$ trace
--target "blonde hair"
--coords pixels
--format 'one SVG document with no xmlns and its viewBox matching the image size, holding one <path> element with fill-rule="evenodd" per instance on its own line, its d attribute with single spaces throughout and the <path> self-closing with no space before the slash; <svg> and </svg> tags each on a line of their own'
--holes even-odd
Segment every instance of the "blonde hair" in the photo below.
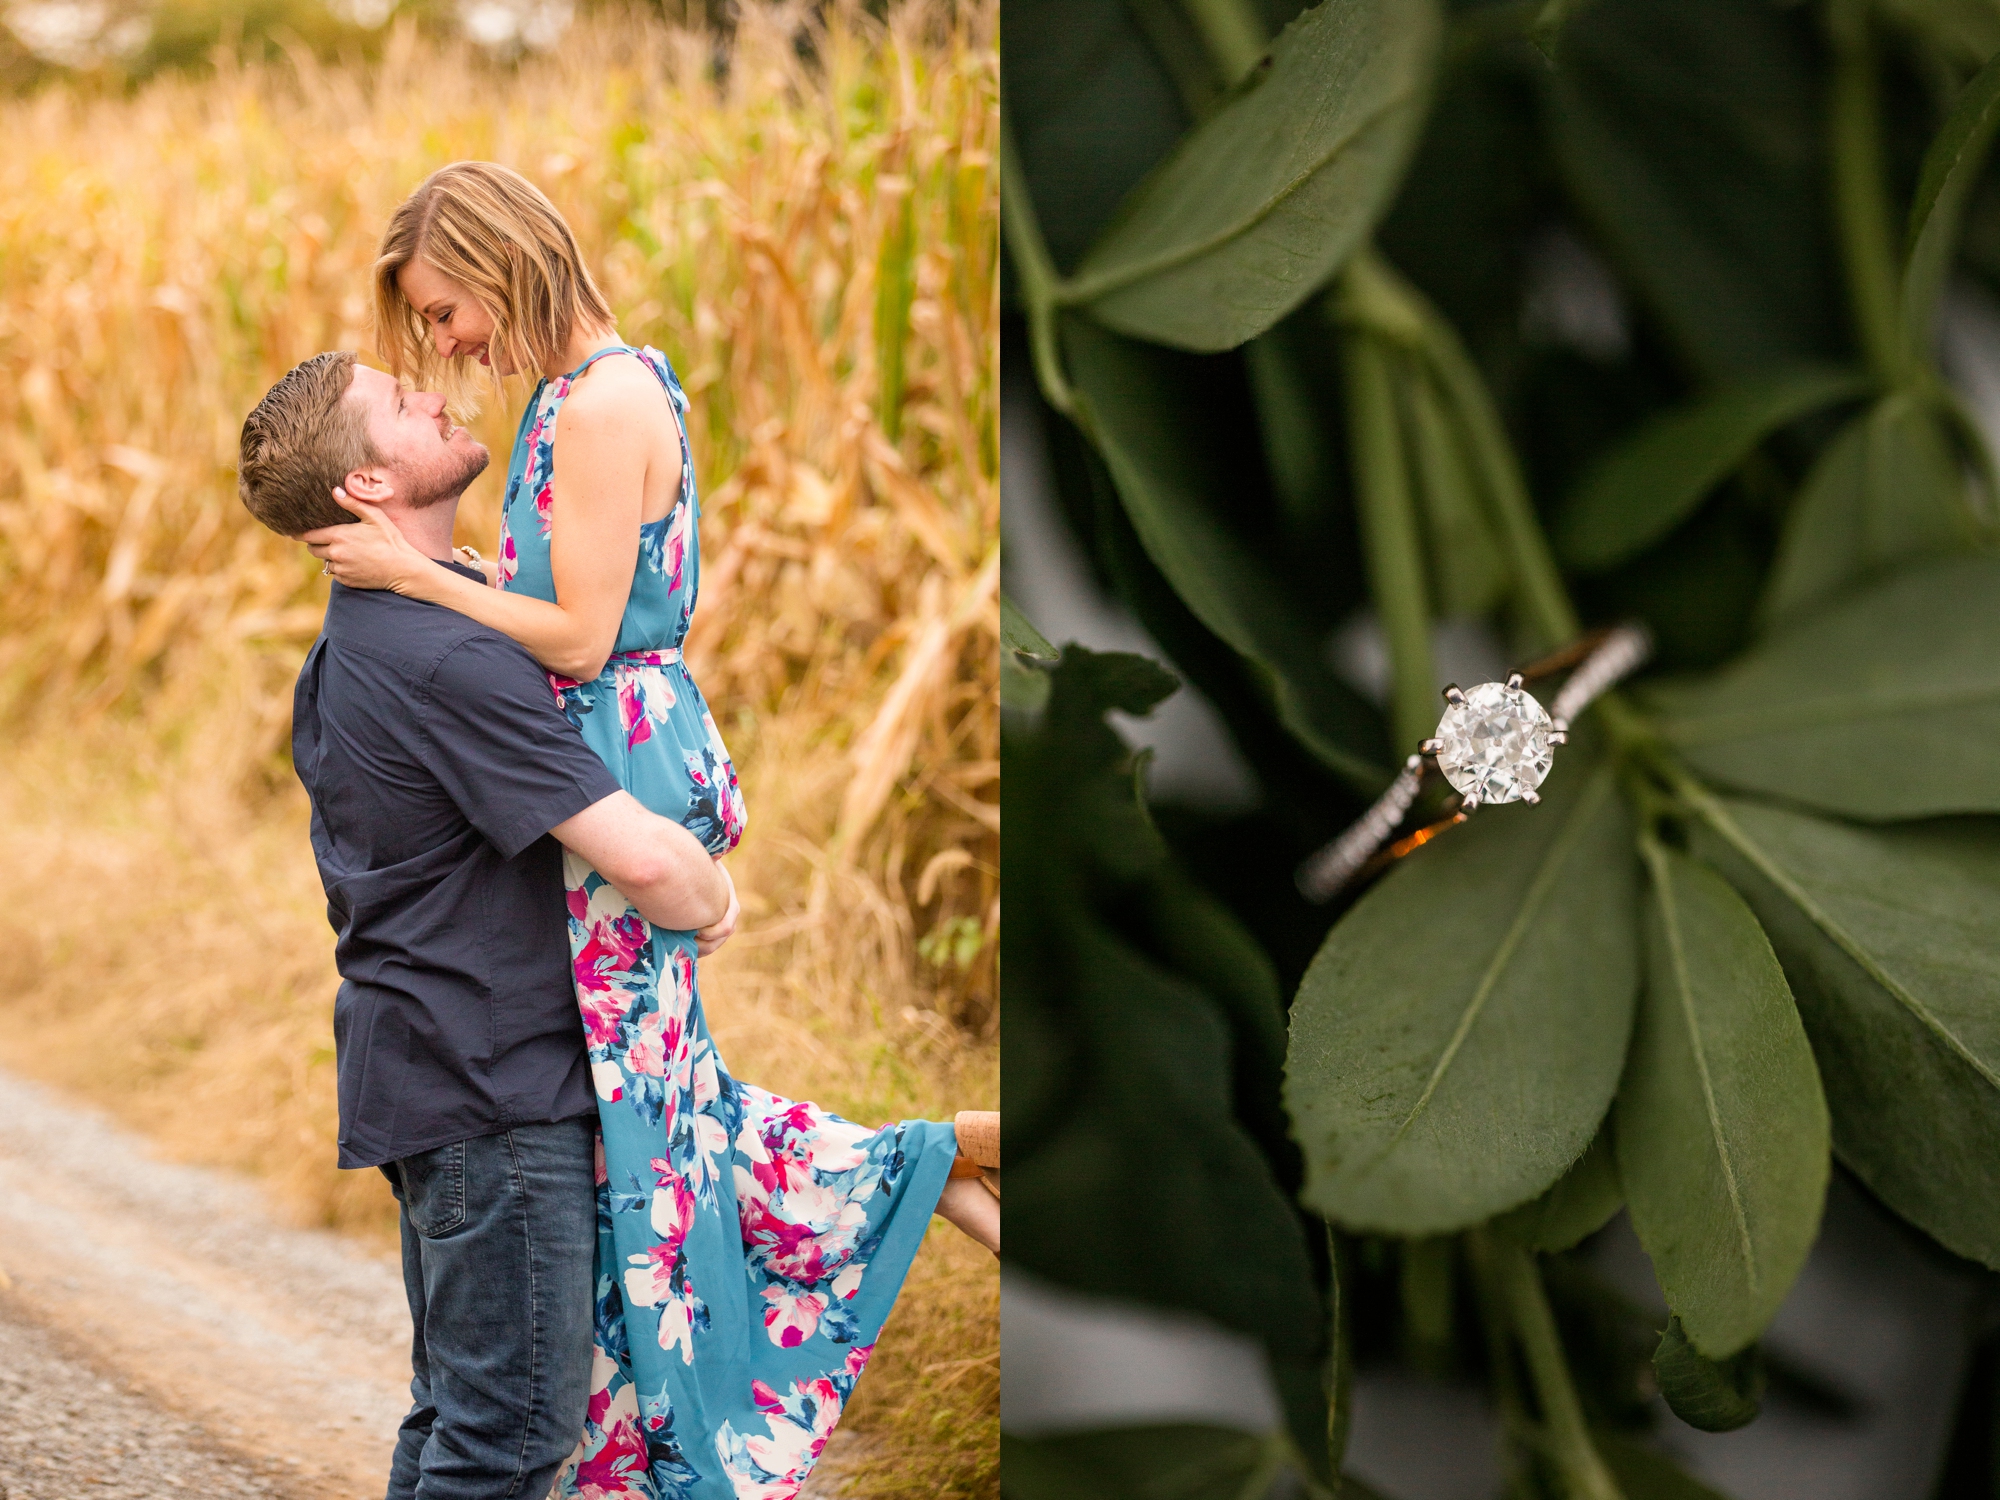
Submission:
<svg viewBox="0 0 2000 1500">
<path fill-rule="evenodd" d="M 520 173 L 494 163 L 470 161 L 451 164 L 430 175 L 390 217 L 374 268 L 376 345 L 391 372 L 424 388 L 442 390 L 457 408 L 476 409 L 477 382 L 459 362 L 440 359 L 431 343 L 422 317 L 403 294 L 396 278 L 403 267 L 418 258 L 465 288 L 494 323 L 489 352 L 495 372 L 505 363 L 524 376 L 559 366 L 579 322 L 613 323 L 612 311 L 583 262 L 572 233 L 552 202 Z"/>
</svg>

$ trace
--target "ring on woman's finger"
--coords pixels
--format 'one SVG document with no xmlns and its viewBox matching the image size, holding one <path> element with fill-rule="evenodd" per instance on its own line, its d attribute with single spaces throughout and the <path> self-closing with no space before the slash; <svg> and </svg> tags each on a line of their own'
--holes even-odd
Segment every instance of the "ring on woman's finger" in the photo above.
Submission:
<svg viewBox="0 0 2000 1500">
<path fill-rule="evenodd" d="M 323 561 L 322 573 L 326 576 L 331 576 L 333 572 L 331 559 L 330 558 Z"/>
</svg>

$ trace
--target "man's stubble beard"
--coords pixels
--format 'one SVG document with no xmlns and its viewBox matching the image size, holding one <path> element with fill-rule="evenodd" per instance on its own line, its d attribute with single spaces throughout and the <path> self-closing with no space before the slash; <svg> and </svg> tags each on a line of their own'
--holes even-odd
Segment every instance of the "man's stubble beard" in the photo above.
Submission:
<svg viewBox="0 0 2000 1500">
<path fill-rule="evenodd" d="M 424 475 L 424 480 L 407 501 L 411 510 L 422 510 L 459 497 L 490 464 L 490 454 L 484 445 L 475 444 L 471 452 L 450 468 L 442 465 L 437 473 Z"/>
</svg>

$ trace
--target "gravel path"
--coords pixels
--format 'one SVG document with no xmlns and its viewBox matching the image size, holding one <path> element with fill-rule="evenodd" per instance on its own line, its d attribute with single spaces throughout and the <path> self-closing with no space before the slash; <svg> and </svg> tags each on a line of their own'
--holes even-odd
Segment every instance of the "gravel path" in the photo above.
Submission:
<svg viewBox="0 0 2000 1500">
<path fill-rule="evenodd" d="M 162 1410 L 154 1400 L 114 1381 L 108 1368 L 92 1363 L 70 1339 L 21 1317 L 20 1299 L 0 1295 L 0 1500 L 68 1500 L 98 1492 L 134 1500 L 302 1496 L 313 1491 L 296 1485 L 282 1461 L 257 1461 L 219 1445 L 197 1424 Z"/>
<path fill-rule="evenodd" d="M 251 1494 L 305 1500 L 373 1500 L 380 1496 L 395 1428 L 407 1404 L 409 1322 L 398 1270 L 391 1260 L 328 1233 L 298 1230 L 278 1222 L 256 1185 L 223 1173 L 159 1162 L 141 1140 L 96 1113 L 37 1085 L 0 1072 L 0 1268 L 12 1283 L 0 1296 L 0 1415 L 0 1480 L 13 1500 L 69 1500 L 91 1492 L 93 1476 L 130 1500 L 193 1494 Z"/>
<path fill-rule="evenodd" d="M 393 1259 L 330 1233 L 292 1228 L 277 1219 L 257 1184 L 225 1173 L 160 1162 L 142 1139 L 67 1097 L 0 1070 L 0 1500 L 76 1500 L 99 1492 L 125 1499 L 380 1500 L 396 1427 L 408 1404 L 409 1319 L 399 1269 Z M 871 1456 L 868 1435 L 841 1430 L 801 1497 L 831 1497 Z"/>
</svg>

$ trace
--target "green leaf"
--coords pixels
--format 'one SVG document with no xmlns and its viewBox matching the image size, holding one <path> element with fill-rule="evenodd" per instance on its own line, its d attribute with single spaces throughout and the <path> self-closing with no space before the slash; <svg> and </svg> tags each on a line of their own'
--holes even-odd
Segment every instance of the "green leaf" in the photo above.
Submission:
<svg viewBox="0 0 2000 1500">
<path fill-rule="evenodd" d="M 1764 1387 L 1764 1372 L 1754 1346 L 1720 1362 L 1702 1355 L 1687 1338 L 1679 1317 L 1671 1319 L 1653 1358 L 1662 1396 L 1675 1414 L 1690 1425 L 1708 1432 L 1726 1432 L 1745 1426 L 1758 1415 Z"/>
<path fill-rule="evenodd" d="M 1880 14 L 1901 28 L 1912 32 L 1947 54 L 1964 68 L 1977 69 L 2000 51 L 2000 7 L 1987 0 L 1875 0 Z"/>
<path fill-rule="evenodd" d="M 1990 59 L 1960 92 L 1950 115 L 1926 153 L 1909 221 L 1900 311 L 1907 336 L 1919 354 L 1928 354 L 1939 300 L 1954 257 L 1960 223 L 1996 130 L 2000 128 L 2000 55 Z"/>
<path fill-rule="evenodd" d="M 1702 774 L 1730 786 L 1852 817 L 1889 820 L 1965 812 L 2000 811 L 2000 779 L 1994 775 L 1993 746 L 2000 741 L 2000 559 L 1960 557 L 1905 569 L 1778 633 L 1708 680 L 1655 687 L 1645 698 L 1660 714 L 1666 736 Z"/>
<path fill-rule="evenodd" d="M 1190 120 L 1174 80 L 1126 0 L 1015 0 L 1001 35 L 1002 67 L 1006 80 L 1006 106 L 1024 174 L 1053 260 L 1062 268 L 1073 267 L 1109 221 L 1121 199 L 1174 148 Z"/>
<path fill-rule="evenodd" d="M 1080 421 L 1101 455 L 1146 552 L 1197 618 L 1262 673 L 1280 722 L 1324 764 L 1362 790 L 1374 791 L 1388 779 L 1374 711 L 1334 675 L 1303 615 L 1254 551 L 1225 524 L 1217 503 L 1235 483 L 1199 439 L 1208 415 L 1173 378 L 1172 356 L 1111 334 L 1081 318 L 1067 318 L 1063 326 Z"/>
<path fill-rule="evenodd" d="M 1092 1430 L 1030 1438 L 1002 1433 L 1002 1489 L 1009 1500 L 1262 1500 L 1286 1450 L 1281 1434 L 1258 1435 L 1231 1428 L 1186 1424 Z"/>
<path fill-rule="evenodd" d="M 1870 383 L 1862 374 L 1836 368 L 1804 368 L 1724 388 L 1688 404 L 1658 413 L 1596 465 L 1568 502 L 1554 537 L 1566 565 L 1591 572 L 1607 568 L 1641 551 L 1677 526 L 1774 431 L 1820 408 L 1864 394 Z"/>
<path fill-rule="evenodd" d="M 1720 1493 L 1688 1475 L 1669 1457 L 1625 1434 L 1598 1429 L 1591 1433 L 1594 1443 L 1617 1482 L 1625 1500 L 1726 1500 Z"/>
<path fill-rule="evenodd" d="M 1564 185 L 1601 244 L 1682 357 L 1708 382 L 1750 379 L 1783 365 L 1842 358 L 1848 341 L 1838 262 L 1826 201 L 1821 40 L 1816 12 L 1733 0 L 1597 0 L 1564 27 L 1562 66 L 1549 75 L 1549 138 Z"/>
<path fill-rule="evenodd" d="M 1542 1253 L 1557 1253 L 1574 1247 L 1609 1221 L 1625 1201 L 1608 1119 L 1586 1151 L 1544 1194 L 1495 1220 L 1497 1228 Z"/>
<path fill-rule="evenodd" d="M 1293 1008 L 1285 1097 L 1307 1164 L 1306 1203 L 1344 1225 L 1405 1235 L 1444 1233 L 1478 1223 L 1542 1192 L 1583 1152 L 1612 1098 L 1629 1033 L 1637 971 L 1635 870 L 1627 819 L 1609 768 L 1573 751 L 1545 789 L 1542 805 L 1492 807 L 1407 860 L 1362 899 L 1334 929 L 1304 977 Z"/>
<path fill-rule="evenodd" d="M 1037 713 L 1045 704 L 1050 690 L 1047 673 L 1037 669 L 1039 665 L 1053 662 L 1061 655 L 1026 619 L 1004 592 L 1001 601 L 1001 700 L 1005 708 Z"/>
<path fill-rule="evenodd" d="M 1748 907 L 1724 880 L 1686 855 L 1649 841 L 1642 846 L 1651 878 L 1646 926 L 1646 975 L 1631 1050 L 1615 1108 L 1619 1166 L 1635 1228 L 1680 1325 L 1698 1350 L 1717 1360 L 1734 1354 L 1761 1334 L 1800 1271 L 1817 1233 L 1829 1168 L 1829 1117 L 1811 1051 L 1777 959 Z"/>
<path fill-rule="evenodd" d="M 1037 660 L 1054 662 L 1061 653 L 1028 620 L 1012 600 L 1003 593 L 1001 599 L 1001 636 L 1003 646 L 1007 649 Z"/>
<path fill-rule="evenodd" d="M 1280 34 L 1264 64 L 1228 95 L 1130 195 L 1061 295 L 1065 302 L 1086 305 L 1102 322 L 1132 335 L 1188 349 L 1212 351 L 1234 347 L 1264 331 L 1324 283 L 1371 230 L 1389 205 L 1420 130 L 1440 27 L 1435 0 L 1323 0 Z"/>
<path fill-rule="evenodd" d="M 1002 852 L 1002 881 L 1024 907 L 1003 934 L 1003 1005 L 1009 1018 L 1003 1062 L 1028 1108 L 1018 1132 L 1010 1124 L 1009 1257 L 1027 1269 L 1079 1290 L 1195 1311 L 1263 1340 L 1275 1355 L 1319 1360 L 1324 1328 L 1302 1221 L 1273 1164 L 1280 1152 L 1290 1181 L 1297 1163 L 1275 1120 L 1280 992 L 1267 964 L 1216 903 L 1191 887 L 1135 795 L 1128 751 L 1103 717 L 1110 708 L 1143 713 L 1173 687 L 1173 677 L 1142 658 L 1069 646 L 1052 674 L 1047 708 L 1036 719 L 1002 721 L 1002 775 L 1008 789 L 1009 835 Z M 1130 1272 L 1148 1222 L 1173 1221 L 1172 1244 L 1145 1252 L 1156 1273 L 1136 1280 Z M 1175 1163 L 1170 1173 L 1134 1167 L 1156 1156 Z M 1231 1276 L 1209 1274 L 1226 1259 Z"/>
<path fill-rule="evenodd" d="M 1780 957 L 1812 1045 L 1830 1107 L 1834 1149 L 1880 1199 L 1956 1253 L 2000 1268 L 2000 1192 L 1994 1191 L 2000 1154 L 2000 968 L 2000 834 L 1989 821 L 1959 820 L 1920 827 L 1860 828 L 1751 802 L 1703 799 L 1696 848 L 1738 885 Z"/>
<path fill-rule="evenodd" d="M 1919 396 L 1900 390 L 1886 396 L 1842 430 L 1825 449 L 1808 476 L 1788 516 L 1761 610 L 1767 623 L 1778 624 L 1795 619 L 1858 579 L 1919 557 L 1968 550 L 1980 535 L 1967 501 L 1961 458 L 1939 413 Z"/>
</svg>

